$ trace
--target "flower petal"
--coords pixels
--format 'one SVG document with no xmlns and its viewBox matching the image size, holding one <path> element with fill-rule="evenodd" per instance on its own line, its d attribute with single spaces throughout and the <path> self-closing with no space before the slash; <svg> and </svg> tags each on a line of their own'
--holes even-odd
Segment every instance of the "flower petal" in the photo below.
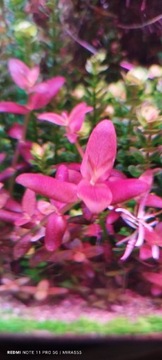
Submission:
<svg viewBox="0 0 162 360">
<path fill-rule="evenodd" d="M 106 208 L 108 207 L 111 202 L 112 198 L 112 195 L 109 189 L 106 184 L 102 183 L 98 183 L 94 185 L 92 185 L 87 181 L 82 179 L 78 186 L 77 196 L 83 201 L 91 212 L 96 214 L 101 212 Z"/>
</svg>

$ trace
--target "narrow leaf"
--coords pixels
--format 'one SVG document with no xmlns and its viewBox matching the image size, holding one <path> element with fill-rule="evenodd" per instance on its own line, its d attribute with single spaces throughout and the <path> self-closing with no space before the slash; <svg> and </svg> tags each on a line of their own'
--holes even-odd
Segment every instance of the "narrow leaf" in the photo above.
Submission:
<svg viewBox="0 0 162 360">
<path fill-rule="evenodd" d="M 116 154 L 116 135 L 115 131 L 114 126 L 110 120 L 104 120 L 98 124 L 90 135 L 83 160 L 81 166 L 81 172 L 83 177 L 94 182 L 103 180 L 102 181 L 106 180 L 112 169 L 114 162 Z"/>
<path fill-rule="evenodd" d="M 61 245 L 62 239 L 66 229 L 66 222 L 64 217 L 56 213 L 52 213 L 48 218 L 48 221 L 46 227 L 45 242 L 45 246 L 48 251 L 53 251 L 55 250 Z"/>
<path fill-rule="evenodd" d="M 26 106 L 21 105 L 14 103 L 16 102 L 7 101 L 3 101 L 1 102 L 0 103 L 0 112 L 4 112 L 16 114 L 21 114 L 23 115 L 28 113 L 29 111 L 26 107 Z"/>
<path fill-rule="evenodd" d="M 19 175 L 16 180 L 17 182 L 18 183 L 36 192 L 37 193 L 49 198 L 65 203 L 72 203 L 77 201 L 77 196 L 76 194 L 77 186 L 74 184 L 58 180 L 49 176 L 44 175 L 40 174 L 35 174 L 26 173 Z"/>
<path fill-rule="evenodd" d="M 149 186 L 148 185 L 148 184 L 140 180 L 136 179 L 122 179 L 114 181 L 109 181 L 107 182 L 111 192 L 112 192 L 112 204 L 115 204 L 123 202 L 140 195 L 147 191 Z"/>
</svg>

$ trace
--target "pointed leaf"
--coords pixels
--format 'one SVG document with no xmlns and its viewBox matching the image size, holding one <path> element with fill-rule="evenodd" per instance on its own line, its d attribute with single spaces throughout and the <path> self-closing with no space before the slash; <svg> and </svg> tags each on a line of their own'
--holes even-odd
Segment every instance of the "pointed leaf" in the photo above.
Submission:
<svg viewBox="0 0 162 360">
<path fill-rule="evenodd" d="M 153 194 L 149 194 L 147 197 L 145 204 L 147 206 L 153 207 L 162 208 L 162 198 L 158 196 Z"/>
<path fill-rule="evenodd" d="M 105 209 L 110 205 L 112 199 L 112 195 L 109 189 L 106 184 L 102 183 L 98 183 L 94 185 L 91 185 L 88 181 L 84 180 L 82 180 L 79 184 L 77 193 L 79 198 L 82 200 L 91 212 L 96 214 L 101 212 Z"/>
<path fill-rule="evenodd" d="M 49 198 L 65 203 L 72 203 L 77 201 L 76 189 L 77 189 L 76 185 L 74 184 L 58 180 L 49 176 L 44 175 L 40 174 L 24 174 L 26 173 L 19 175 L 16 180 L 17 182 L 18 183 L 28 188 L 29 188 L 37 193 Z"/>
<path fill-rule="evenodd" d="M 39 74 L 39 66 L 36 66 L 31 69 L 24 63 L 18 59 L 15 59 L 13 58 L 9 60 L 8 65 L 9 71 L 13 80 L 19 88 L 20 88 L 26 91 L 33 87 L 38 78 Z"/>
<path fill-rule="evenodd" d="M 29 111 L 25 106 L 17 104 L 17 103 L 9 101 L 3 101 L 1 102 L 0 103 L 0 112 L 4 112 L 16 114 L 21 114 L 23 115 L 28 113 Z"/>
<path fill-rule="evenodd" d="M 27 141 L 21 142 L 19 144 L 19 151 L 21 155 L 27 163 L 31 164 L 31 160 L 33 159 L 31 152 L 32 147 L 33 143 L 29 141 L 25 140 Z"/>
<path fill-rule="evenodd" d="M 31 244 L 30 239 L 31 236 L 29 234 L 25 236 L 23 236 L 23 238 L 18 241 L 14 247 L 13 251 L 14 259 L 16 260 L 20 258 L 26 254 L 29 250 L 31 248 Z"/>
<path fill-rule="evenodd" d="M 56 213 L 52 213 L 54 214 L 49 215 L 48 220 L 46 227 L 45 242 L 45 246 L 48 251 L 53 251 L 55 250 L 61 245 L 63 236 L 65 232 L 67 224 L 66 225 L 66 221 L 64 217 Z"/>
<path fill-rule="evenodd" d="M 140 259 L 142 260 L 146 260 L 150 258 L 152 258 L 152 251 L 150 246 L 147 245 L 149 244 L 144 244 L 140 249 Z"/>
<path fill-rule="evenodd" d="M 20 214 L 18 213 L 11 212 L 3 209 L 0 209 L 0 220 L 10 223 L 13 223 L 20 218 Z"/>
<path fill-rule="evenodd" d="M 46 299 L 47 295 L 48 297 L 49 289 L 50 285 L 48 280 L 44 279 L 45 280 L 41 280 L 38 284 L 35 292 L 34 297 L 37 301 L 41 301 L 45 299 Z"/>
<path fill-rule="evenodd" d="M 4 181 L 6 179 L 10 177 L 15 173 L 15 169 L 11 168 L 13 167 L 9 167 L 7 168 L 2 171 L 1 170 L 0 177 L 0 181 Z"/>
<path fill-rule="evenodd" d="M 121 180 L 112 181 L 108 181 L 107 183 L 112 193 L 112 204 L 115 204 L 126 201 L 142 194 L 148 190 L 149 186 L 148 184 L 140 180 L 136 179 L 119 179 Z"/>
<path fill-rule="evenodd" d="M 68 181 L 69 179 L 68 172 L 68 168 L 64 165 L 62 164 L 58 166 L 56 173 L 56 179 L 58 179 L 60 181 Z"/>
<path fill-rule="evenodd" d="M 81 166 L 81 172 L 83 177 L 92 182 L 100 181 L 106 180 L 113 166 L 116 154 L 116 135 L 114 127 L 111 121 L 107 120 L 104 120 L 98 124 L 95 128 L 91 134 L 89 139 Z"/>
<path fill-rule="evenodd" d="M 34 214 L 36 207 L 36 198 L 35 194 L 32 190 L 28 189 L 27 189 L 24 194 L 22 200 L 22 207 L 23 211 L 29 215 L 30 217 Z"/>
<path fill-rule="evenodd" d="M 160 234 L 150 226 L 146 227 L 145 225 L 145 239 L 148 243 L 151 246 L 155 245 L 160 246 L 162 246 L 162 238 Z"/>
<path fill-rule="evenodd" d="M 63 85 L 66 79 L 60 76 L 58 76 L 51 79 L 41 83 L 33 87 L 32 92 L 33 90 L 33 94 L 30 96 L 28 104 L 28 109 L 33 110 L 39 109 L 43 107 L 49 103 L 52 98 L 56 95 L 59 90 Z"/>
<path fill-rule="evenodd" d="M 37 118 L 40 120 L 51 122 L 51 123 L 63 126 L 66 126 L 66 122 L 63 116 L 53 113 L 48 112 L 46 113 L 40 114 Z"/>
<path fill-rule="evenodd" d="M 141 180 L 147 183 L 149 186 L 151 188 L 153 181 L 154 170 L 148 170 L 144 172 L 139 178 Z"/>
<path fill-rule="evenodd" d="M 10 195 L 9 196 L 9 192 L 8 194 L 7 192 L 2 190 L 0 193 L 0 209 L 3 208 L 7 201 Z"/>
<path fill-rule="evenodd" d="M 142 275 L 146 279 L 153 284 L 156 285 L 161 288 L 162 286 L 162 273 L 145 272 L 144 272 Z"/>
<path fill-rule="evenodd" d="M 19 203 L 14 199 L 10 197 L 7 201 L 7 203 L 5 205 L 5 209 L 16 212 L 20 213 L 22 212 L 22 208 L 20 203 Z"/>
<path fill-rule="evenodd" d="M 85 114 L 93 110 L 93 107 L 89 106 L 84 102 L 75 106 L 71 112 L 69 116 L 69 125 L 71 129 L 71 131 L 79 131 L 81 127 L 85 117 Z"/>
<path fill-rule="evenodd" d="M 162 222 L 158 222 L 158 223 L 155 228 L 156 232 L 161 236 L 162 236 Z"/>
<path fill-rule="evenodd" d="M 22 139 L 23 129 L 23 125 L 22 125 L 18 123 L 14 123 L 10 128 L 8 132 L 7 132 L 10 137 L 15 139 L 20 140 Z"/>
</svg>

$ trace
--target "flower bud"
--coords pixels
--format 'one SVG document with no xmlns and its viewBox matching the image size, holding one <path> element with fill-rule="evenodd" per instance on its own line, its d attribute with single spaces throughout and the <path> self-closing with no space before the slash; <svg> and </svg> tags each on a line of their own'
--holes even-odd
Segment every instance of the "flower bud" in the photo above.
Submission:
<svg viewBox="0 0 162 360">
<path fill-rule="evenodd" d="M 127 73 L 125 78 L 127 82 L 131 85 L 141 86 L 142 85 L 145 83 L 148 77 L 148 72 L 145 68 L 139 67 L 137 67 L 132 69 Z"/>
<path fill-rule="evenodd" d="M 149 76 L 151 79 L 161 77 L 162 75 L 162 67 L 158 65 L 154 64 L 150 66 L 149 69 Z"/>
<path fill-rule="evenodd" d="M 37 29 L 36 25 L 31 23 L 27 21 L 20 21 L 14 26 L 14 30 L 16 38 L 19 39 L 24 38 L 26 39 L 35 38 L 35 37 L 37 34 Z"/>
<path fill-rule="evenodd" d="M 141 124 L 142 126 L 146 126 L 147 124 L 154 123 L 158 120 L 159 116 L 159 109 L 153 104 L 146 102 L 144 103 L 136 109 L 136 114 L 137 118 Z"/>
<path fill-rule="evenodd" d="M 108 91 L 112 94 L 111 95 L 119 100 L 124 101 L 126 100 L 126 91 L 125 86 L 123 81 L 119 81 L 115 83 L 111 83 L 108 87 Z"/>
</svg>

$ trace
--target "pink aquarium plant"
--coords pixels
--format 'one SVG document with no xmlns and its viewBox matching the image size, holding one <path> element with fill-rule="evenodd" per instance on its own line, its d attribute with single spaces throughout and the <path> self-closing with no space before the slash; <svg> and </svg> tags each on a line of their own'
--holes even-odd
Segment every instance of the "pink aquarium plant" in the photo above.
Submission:
<svg viewBox="0 0 162 360">
<path fill-rule="evenodd" d="M 62 126 L 66 128 L 66 136 L 71 143 L 75 143 L 76 142 L 79 130 L 80 130 L 84 120 L 85 114 L 93 110 L 92 106 L 87 106 L 87 104 L 83 102 L 74 107 L 72 111 L 68 115 L 65 111 L 60 115 L 59 115 L 55 113 L 44 113 L 39 115 L 38 118 L 39 120 L 43 120 Z"/>
<path fill-rule="evenodd" d="M 123 178 L 123 174 L 113 170 L 116 153 L 116 135 L 114 126 L 110 120 L 103 120 L 95 127 L 90 136 L 87 145 L 80 168 L 80 170 L 71 170 L 65 165 L 60 165 L 56 173 L 56 177 L 47 176 L 42 174 L 35 174 L 25 173 L 18 176 L 16 181 L 27 188 L 50 199 L 56 205 L 56 209 L 53 210 L 53 214 L 49 214 L 49 221 L 47 221 L 47 227 L 46 232 L 48 239 L 52 237 L 55 244 L 54 234 L 57 228 L 57 244 L 61 243 L 59 239 L 63 236 L 67 227 L 64 214 L 81 200 L 91 214 L 98 215 L 112 204 L 120 203 L 146 192 L 148 188 L 148 183 L 140 179 L 131 179 Z M 51 244 L 47 247 L 54 251 L 55 246 Z M 59 176 L 57 175 L 59 171 Z"/>
<path fill-rule="evenodd" d="M 35 66 L 30 69 L 26 64 L 19 60 L 14 58 L 9 60 L 8 65 L 9 71 L 13 80 L 18 87 L 22 89 L 26 92 L 28 96 L 28 102 L 24 105 L 18 104 L 14 102 L 10 101 L 0 101 L 0 112 L 6 112 L 16 114 L 20 114 L 24 115 L 32 111 L 32 110 L 36 110 L 41 108 L 47 105 L 56 94 L 63 85 L 65 81 L 65 78 L 61 76 L 57 76 L 43 82 L 36 83 L 40 72 L 39 66 Z"/>
</svg>

